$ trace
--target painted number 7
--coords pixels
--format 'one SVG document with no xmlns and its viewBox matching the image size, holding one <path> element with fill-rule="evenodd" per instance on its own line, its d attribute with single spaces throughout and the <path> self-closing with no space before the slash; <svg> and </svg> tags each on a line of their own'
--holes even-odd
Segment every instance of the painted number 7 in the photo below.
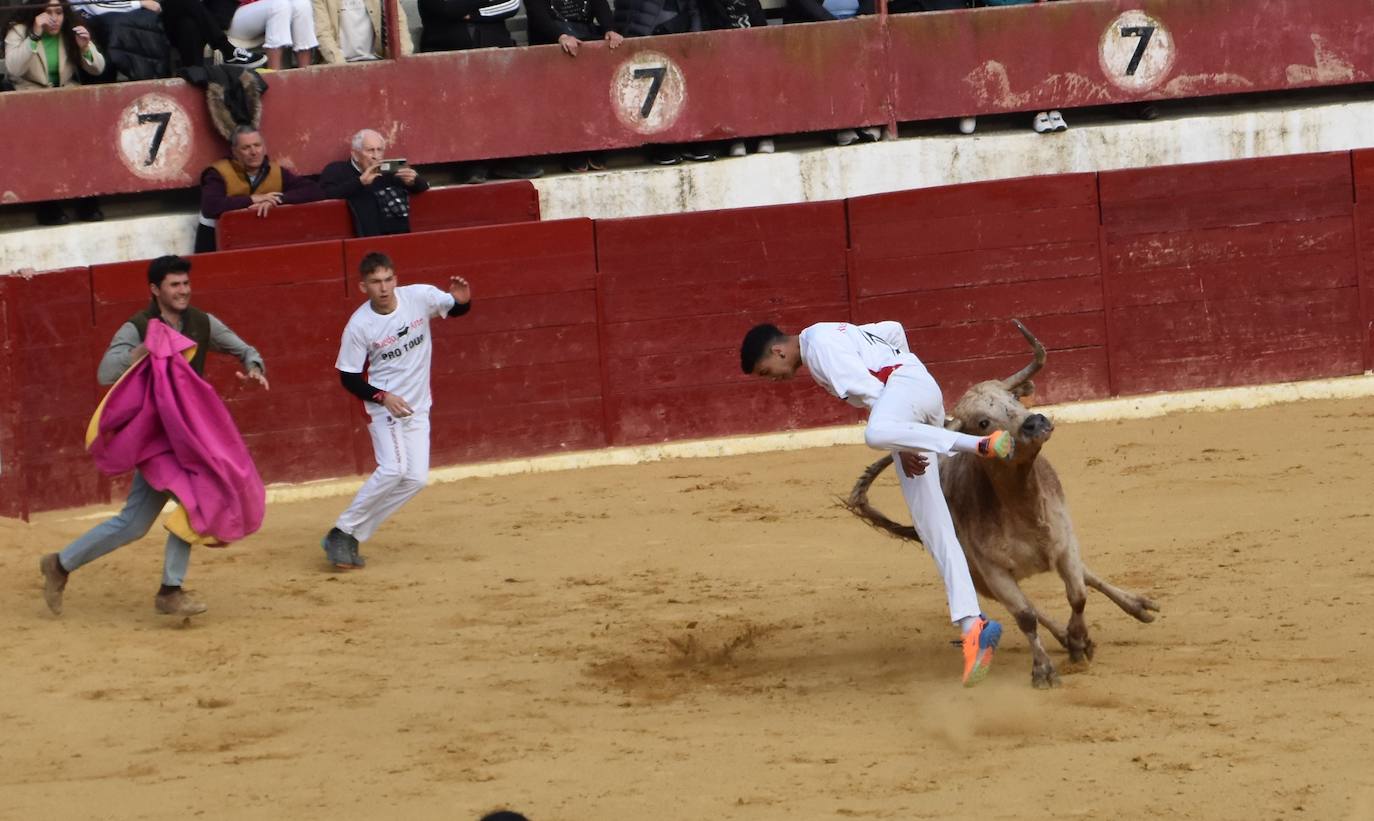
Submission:
<svg viewBox="0 0 1374 821">
<path fill-rule="evenodd" d="M 1145 51 L 1156 29 L 1152 26 L 1130 26 L 1120 28 L 1120 33 L 1123 38 L 1136 37 L 1140 39 L 1126 68 L 1125 75 L 1130 76 L 1135 75 Z"/>
<path fill-rule="evenodd" d="M 652 66 L 643 68 L 636 68 L 633 72 L 633 79 L 653 78 L 639 113 L 641 117 L 647 119 L 651 112 L 660 90 L 668 69 L 664 66 Z"/>
<path fill-rule="evenodd" d="M 144 124 L 156 122 L 158 124 L 150 146 L 148 156 L 144 163 L 145 166 L 151 166 L 155 161 L 173 112 L 167 112 L 145 113 L 138 114 L 137 118 L 138 124 Z"/>
</svg>

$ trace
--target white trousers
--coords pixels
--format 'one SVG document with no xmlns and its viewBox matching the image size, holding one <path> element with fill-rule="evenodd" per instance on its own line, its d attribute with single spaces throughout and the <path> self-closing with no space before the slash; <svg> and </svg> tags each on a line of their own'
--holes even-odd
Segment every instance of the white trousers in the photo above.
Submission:
<svg viewBox="0 0 1374 821">
<path fill-rule="evenodd" d="M 942 394 L 934 378 L 922 369 L 908 366 L 892 372 L 883 391 L 871 410 L 865 433 L 865 441 L 872 448 L 892 451 L 896 460 L 900 451 L 920 451 L 931 454 L 951 455 L 959 435 L 943 428 L 944 410 Z M 938 458 L 931 458 L 925 474 L 913 477 L 906 476 L 898 460 L 894 464 L 904 497 L 918 535 L 933 559 L 943 580 L 952 622 L 980 614 L 980 606 L 940 483 Z"/>
<path fill-rule="evenodd" d="M 430 425 L 427 412 L 398 419 L 383 413 L 373 416 L 369 427 L 377 467 L 357 493 L 350 505 L 336 521 L 335 527 L 362 542 L 367 541 L 381 524 L 422 489 L 427 482 L 430 446 Z"/>
<path fill-rule="evenodd" d="M 314 22 L 312 0 L 255 0 L 237 7 L 226 35 L 236 40 L 253 40 L 264 36 L 263 48 L 290 48 L 295 51 L 304 51 L 318 46 Z"/>
</svg>

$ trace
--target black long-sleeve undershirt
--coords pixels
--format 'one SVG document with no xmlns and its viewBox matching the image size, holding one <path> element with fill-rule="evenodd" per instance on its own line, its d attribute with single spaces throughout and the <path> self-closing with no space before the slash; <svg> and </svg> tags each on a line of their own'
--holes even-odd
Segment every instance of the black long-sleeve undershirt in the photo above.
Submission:
<svg viewBox="0 0 1374 821">
<path fill-rule="evenodd" d="M 339 373 L 342 386 L 351 393 L 366 402 L 380 403 L 379 397 L 384 395 L 385 391 L 375 387 L 366 381 L 361 373 L 348 372 L 340 370 Z M 447 317 L 456 317 L 468 313 L 471 307 L 471 302 L 459 303 L 455 302 L 454 306 L 446 313 Z"/>
</svg>

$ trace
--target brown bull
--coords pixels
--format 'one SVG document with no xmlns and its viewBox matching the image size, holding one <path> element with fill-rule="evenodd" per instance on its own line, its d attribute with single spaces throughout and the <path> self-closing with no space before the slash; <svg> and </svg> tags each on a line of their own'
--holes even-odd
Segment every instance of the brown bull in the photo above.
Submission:
<svg viewBox="0 0 1374 821">
<path fill-rule="evenodd" d="M 1032 682 L 1035 687 L 1057 686 L 1059 677 L 1037 633 L 1037 623 L 1043 625 L 1069 652 L 1072 662 L 1091 660 L 1095 649 L 1083 617 L 1087 586 L 1099 591 L 1141 622 L 1153 621 L 1157 605 L 1147 597 L 1116 587 L 1097 576 L 1083 564 L 1061 484 L 1053 467 L 1039 452 L 1055 430 L 1052 422 L 1042 414 L 1030 412 L 1019 400 L 1034 391 L 1030 378 L 1045 364 L 1046 350 L 1021 322 L 1013 320 L 1034 351 L 1033 361 L 1008 379 L 982 382 L 970 388 L 957 404 L 945 427 L 981 437 L 999 429 L 1014 433 L 1016 443 L 1014 457 L 1008 461 L 981 459 L 965 453 L 943 459 L 939 466 L 941 483 L 976 590 L 1003 603 L 1026 635 L 1033 655 Z M 1052 569 L 1062 578 L 1072 612 L 1066 630 L 1026 598 L 1017 581 Z M 846 507 L 872 525 L 900 537 L 920 541 L 914 528 L 895 523 L 869 505 L 867 495 L 872 482 L 893 460 L 887 454 L 866 469 L 851 492 Z"/>
</svg>

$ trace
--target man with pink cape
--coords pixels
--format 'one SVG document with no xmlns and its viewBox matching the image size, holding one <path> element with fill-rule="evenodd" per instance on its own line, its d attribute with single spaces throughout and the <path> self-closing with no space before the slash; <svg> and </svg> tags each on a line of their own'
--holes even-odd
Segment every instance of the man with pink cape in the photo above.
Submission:
<svg viewBox="0 0 1374 821">
<path fill-rule="evenodd" d="M 93 417 L 86 443 L 101 470 L 111 475 L 135 470 L 127 502 L 119 514 L 92 529 L 60 551 L 40 558 L 46 604 L 59 616 L 70 572 L 146 534 L 171 497 L 180 505 L 168 518 L 162 585 L 153 602 L 158 613 L 185 617 L 205 612 L 207 606 L 190 598 L 182 589 L 192 544 L 222 546 L 258 530 L 266 507 L 263 484 L 225 406 L 202 376 L 207 352 L 216 351 L 237 357 L 245 367 L 238 378 L 268 387 L 261 356 L 214 316 L 190 307 L 190 261 L 168 255 L 151 261 L 148 277 L 151 305 L 120 326 L 99 364 L 98 381 L 112 387 Z"/>
</svg>

